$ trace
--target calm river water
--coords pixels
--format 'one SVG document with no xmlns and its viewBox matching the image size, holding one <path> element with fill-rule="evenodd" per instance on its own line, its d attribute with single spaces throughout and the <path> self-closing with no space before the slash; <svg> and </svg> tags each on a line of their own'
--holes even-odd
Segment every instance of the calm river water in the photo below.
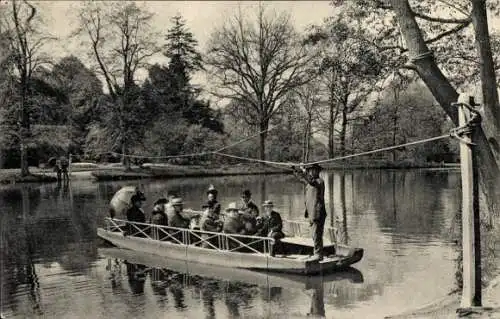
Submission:
<svg viewBox="0 0 500 319">
<path fill-rule="evenodd" d="M 330 318 L 381 318 L 423 305 L 442 297 L 455 288 L 454 280 L 456 248 L 451 239 L 456 225 L 456 214 L 460 206 L 460 176 L 458 171 L 419 170 L 401 171 L 374 170 L 370 171 L 339 172 L 323 174 L 327 185 L 328 221 L 341 228 L 348 245 L 365 248 L 365 258 L 349 272 L 313 280 L 273 276 L 176 263 L 161 265 L 139 258 L 127 258 L 113 253 L 113 249 L 105 248 L 96 235 L 96 228 L 103 223 L 109 200 L 119 188 L 132 182 L 97 183 L 89 181 L 74 181 L 67 188 L 54 185 L 19 185 L 0 188 L 1 226 L 1 318 L 235 318 L 302 318 L 309 313 Z M 285 219 L 301 219 L 303 214 L 303 187 L 291 176 L 269 176 L 201 178 L 143 182 L 148 200 L 145 210 L 149 212 L 153 201 L 170 189 L 179 190 L 186 203 L 186 207 L 199 208 L 210 183 L 216 185 L 223 206 L 238 199 L 243 188 L 251 189 L 255 202 L 271 199 Z"/>
</svg>

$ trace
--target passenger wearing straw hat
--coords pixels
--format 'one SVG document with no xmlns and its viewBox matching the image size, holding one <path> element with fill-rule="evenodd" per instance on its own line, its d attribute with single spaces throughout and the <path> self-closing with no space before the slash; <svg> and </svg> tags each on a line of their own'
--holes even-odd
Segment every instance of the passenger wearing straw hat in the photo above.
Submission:
<svg viewBox="0 0 500 319">
<path fill-rule="evenodd" d="M 299 169 L 292 167 L 294 170 L 294 174 L 306 185 L 305 190 L 305 204 L 306 208 L 304 217 L 309 219 L 312 230 L 312 237 L 314 244 L 314 255 L 311 260 L 323 260 L 323 238 L 324 226 L 326 218 L 326 212 L 324 196 L 325 188 L 324 181 L 320 176 L 321 166 L 317 164 L 313 164 L 305 167 L 302 164 Z"/>
<path fill-rule="evenodd" d="M 240 211 L 235 202 L 231 202 L 225 210 L 226 214 L 225 215 L 223 226 L 223 232 L 233 234 L 241 234 L 245 231 L 244 224 L 240 215 Z"/>
<path fill-rule="evenodd" d="M 282 223 L 282 219 L 279 213 L 274 210 L 274 205 L 272 201 L 266 200 L 263 204 L 265 215 L 261 219 L 260 226 L 258 232 L 258 236 L 267 237 L 272 237 L 275 241 L 274 245 L 271 247 L 271 251 L 270 255 L 274 257 L 277 252 L 282 252 L 282 244 L 280 240 L 285 237 L 282 231 L 283 224 Z"/>
</svg>

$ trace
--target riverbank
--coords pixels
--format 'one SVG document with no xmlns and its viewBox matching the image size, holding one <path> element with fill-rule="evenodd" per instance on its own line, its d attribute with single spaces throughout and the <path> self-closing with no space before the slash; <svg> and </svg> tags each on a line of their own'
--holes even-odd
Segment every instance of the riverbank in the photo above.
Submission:
<svg viewBox="0 0 500 319">
<path fill-rule="evenodd" d="M 446 296 L 441 299 L 417 309 L 409 311 L 396 315 L 385 316 L 386 319 L 445 319 L 460 318 L 481 319 L 500 318 L 500 275 L 491 281 L 487 287 L 482 292 L 483 307 L 456 310 L 460 308 L 461 291 L 455 291 Z"/>
<path fill-rule="evenodd" d="M 188 166 L 165 164 L 156 164 L 154 165 L 145 165 L 141 167 L 132 168 L 130 171 L 126 171 L 122 168 L 116 168 L 103 170 L 93 171 L 92 176 L 99 181 L 116 180 L 139 179 L 149 178 L 154 179 L 176 178 L 185 177 L 198 177 L 221 176 L 254 175 L 283 174 L 292 172 L 288 169 L 277 168 L 252 164 L 225 165 L 218 167 L 212 167 L 196 166 L 192 165 Z"/>
<path fill-rule="evenodd" d="M 40 172 L 36 173 L 31 172 L 31 174 L 26 176 L 21 176 L 19 170 L 12 171 L 10 170 L 0 171 L 0 184 L 6 184 L 29 183 L 51 183 L 57 181 L 57 177 L 46 174 Z"/>
<path fill-rule="evenodd" d="M 198 165 L 149 164 L 141 166 L 132 166 L 131 170 L 127 171 L 119 164 L 109 164 L 75 163 L 71 169 L 70 176 L 71 180 L 85 180 L 94 179 L 98 181 L 177 178 L 190 177 L 226 176 L 249 175 L 257 175 L 284 174 L 291 173 L 290 169 L 272 166 L 268 166 L 252 163 L 243 163 L 232 165 L 223 165 L 216 167 L 210 167 Z M 379 162 L 361 163 L 351 163 L 330 163 L 323 165 L 325 170 L 347 170 L 370 169 L 425 169 L 446 170 L 459 168 L 458 164 L 448 164 L 432 163 L 424 165 L 420 164 L 404 163 L 383 163 Z M 34 167 L 30 167 L 31 176 L 20 178 L 19 169 L 0 169 L 0 184 L 25 183 L 48 183 L 57 181 L 56 174 L 52 169 L 47 169 Z"/>
</svg>

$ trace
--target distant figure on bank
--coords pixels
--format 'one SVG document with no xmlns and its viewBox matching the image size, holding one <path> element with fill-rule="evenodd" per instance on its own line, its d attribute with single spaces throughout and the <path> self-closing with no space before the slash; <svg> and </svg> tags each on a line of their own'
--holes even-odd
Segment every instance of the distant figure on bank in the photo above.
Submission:
<svg viewBox="0 0 500 319">
<path fill-rule="evenodd" d="M 275 241 L 274 245 L 271 248 L 270 255 L 274 257 L 277 252 L 283 253 L 282 244 L 280 240 L 285 237 L 284 233 L 282 231 L 283 226 L 282 219 L 279 213 L 274 210 L 274 205 L 272 201 L 266 200 L 263 204 L 265 214 L 261 217 L 260 226 L 258 232 L 258 236 L 267 237 L 272 237 Z"/>
<path fill-rule="evenodd" d="M 145 223 L 146 219 L 144 211 L 142 209 L 142 205 L 145 198 L 139 194 L 135 193 L 131 198 L 131 206 L 126 213 L 128 221 L 140 223 Z M 145 235 L 139 231 L 145 229 L 145 225 L 136 225 L 128 224 L 128 229 L 126 234 L 128 235 L 135 234 L 139 237 L 145 237 Z"/>
<path fill-rule="evenodd" d="M 152 224 L 164 226 L 168 226 L 168 220 L 167 216 L 165 212 L 165 204 L 168 202 L 166 198 L 159 198 L 154 204 L 154 205 L 150 220 L 150 224 Z M 162 239 L 167 236 L 162 232 L 166 230 L 163 230 L 163 231 L 157 228 L 153 228 L 152 237 L 155 239 Z"/>
<path fill-rule="evenodd" d="M 67 158 L 63 156 L 60 160 L 62 173 L 63 179 L 65 181 L 69 181 L 69 173 L 68 175 L 69 162 Z"/>
<path fill-rule="evenodd" d="M 208 199 L 206 205 L 209 210 L 217 215 L 219 215 L 221 211 L 221 206 L 217 199 L 218 192 L 213 185 L 210 185 L 210 186 L 207 192 L 207 197 Z"/>
<path fill-rule="evenodd" d="M 60 183 L 62 178 L 62 171 L 61 162 L 60 160 L 56 160 L 54 167 L 54 173 L 55 171 L 57 175 L 57 179 L 58 183 Z"/>
<path fill-rule="evenodd" d="M 316 163 L 305 168 L 301 166 L 298 170 L 293 166 L 294 174 L 306 185 L 305 190 L 305 204 L 306 208 L 304 217 L 309 219 L 312 230 L 312 237 L 314 244 L 314 255 L 311 260 L 323 260 L 323 238 L 324 226 L 326 218 L 326 212 L 324 196 L 325 188 L 324 182 L 319 175 L 322 168 Z"/>
<path fill-rule="evenodd" d="M 259 210 L 256 204 L 254 203 L 253 202 L 251 198 L 251 193 L 249 189 L 242 191 L 241 200 L 242 203 L 240 209 L 243 213 L 249 214 L 256 218 L 259 214 Z"/>
</svg>

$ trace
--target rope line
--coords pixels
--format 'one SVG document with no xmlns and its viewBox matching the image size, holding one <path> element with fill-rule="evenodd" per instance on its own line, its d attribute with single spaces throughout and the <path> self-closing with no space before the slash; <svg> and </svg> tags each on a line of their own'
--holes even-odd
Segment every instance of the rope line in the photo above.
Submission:
<svg viewBox="0 0 500 319">
<path fill-rule="evenodd" d="M 304 163 L 300 163 L 300 165 L 308 166 L 308 165 L 324 163 L 337 161 L 355 157 L 373 154 L 405 147 L 415 145 L 426 143 L 443 139 L 450 138 L 452 133 L 448 133 L 443 135 L 425 139 L 406 143 L 373 150 L 354 154 L 343 156 L 327 159 L 312 162 Z M 220 155 L 226 157 L 256 162 L 274 165 L 285 166 L 290 167 L 299 165 L 299 163 L 282 162 L 278 162 L 265 160 L 256 159 L 256 158 L 243 157 L 225 153 L 216 152 L 215 154 Z"/>
<path fill-rule="evenodd" d="M 462 142 L 460 135 L 470 129 L 470 123 L 463 126 L 451 129 L 449 133 L 438 136 L 410 142 L 381 148 L 354 154 L 337 157 L 306 163 L 280 162 L 260 159 L 229 154 L 220 152 L 224 150 L 242 143 L 262 134 L 262 133 L 274 130 L 277 126 L 259 132 L 251 136 L 234 143 L 213 151 L 209 151 L 197 153 L 165 156 L 156 156 L 124 155 L 133 158 L 140 158 L 161 159 L 187 157 L 203 156 L 212 154 L 230 158 L 266 164 L 273 166 L 286 167 L 293 170 L 293 166 L 306 166 L 316 164 L 326 163 L 362 156 L 374 154 L 406 147 L 430 142 L 448 138 L 455 138 Z M 116 152 L 107 152 L 99 154 L 108 154 L 125 155 Z"/>
</svg>

